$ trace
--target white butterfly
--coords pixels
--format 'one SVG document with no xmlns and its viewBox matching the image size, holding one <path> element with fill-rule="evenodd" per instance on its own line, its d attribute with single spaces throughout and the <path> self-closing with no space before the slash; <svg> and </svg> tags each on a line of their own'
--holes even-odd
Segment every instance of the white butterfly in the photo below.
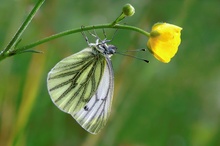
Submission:
<svg viewBox="0 0 220 146">
<path fill-rule="evenodd" d="M 98 133 L 106 124 L 108 118 L 110 114 L 113 94 L 114 84 L 114 77 L 113 73 L 112 64 L 110 58 L 116 51 L 116 47 L 114 45 L 110 45 L 106 44 L 111 40 L 102 40 L 95 35 L 92 35 L 96 37 L 96 43 L 89 43 L 87 37 L 85 37 L 89 47 L 84 49 L 77 53 L 65 58 L 56 64 L 53 68 L 48 74 L 47 81 L 47 85 L 50 96 L 54 104 L 61 110 L 72 115 L 72 116 L 84 129 L 93 134 Z"/>
</svg>

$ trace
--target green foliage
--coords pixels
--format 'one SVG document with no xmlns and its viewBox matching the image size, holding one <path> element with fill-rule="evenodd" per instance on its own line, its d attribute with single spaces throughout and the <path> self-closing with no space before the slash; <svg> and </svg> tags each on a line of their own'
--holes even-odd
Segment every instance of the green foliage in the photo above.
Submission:
<svg viewBox="0 0 220 146">
<path fill-rule="evenodd" d="M 40 54 L 23 53 L 4 60 L 0 62 L 0 145 L 25 145 L 30 146 L 62 145 L 67 146 L 80 145 L 110 146 L 114 145 L 125 146 L 159 146 L 163 145 L 174 146 L 211 146 L 220 144 L 219 110 L 220 64 L 220 47 L 218 30 L 220 22 L 219 0 L 205 1 L 180 1 L 168 0 L 164 1 L 154 0 L 148 1 L 140 0 L 129 2 L 136 8 L 135 15 L 125 20 L 126 24 L 138 26 L 149 31 L 152 25 L 159 21 L 176 24 L 182 27 L 182 41 L 178 53 L 169 64 L 160 63 L 148 52 L 134 54 L 151 60 L 149 64 L 133 59 L 117 55 L 112 57 L 115 74 L 115 91 L 111 116 L 104 129 L 97 135 L 91 135 L 79 126 L 71 116 L 58 110 L 52 102 L 48 94 L 46 86 L 46 79 L 48 71 L 60 60 L 86 47 L 86 42 L 80 33 L 67 36 L 43 44 L 31 49 L 45 52 Z M 54 0 L 45 2 L 24 33 L 18 46 L 22 46 L 51 35 L 69 29 L 77 28 L 81 26 L 112 22 L 121 12 L 122 7 L 127 1 L 76 1 L 68 0 L 62 1 Z M 0 49 L 4 48 L 25 18 L 36 1 L 20 1 L 2 0 L 0 7 Z M 146 37 L 138 33 L 119 29 L 112 43 L 122 52 L 131 49 L 146 48 Z M 107 36 L 111 37 L 115 30 L 107 30 Z M 96 33 L 102 34 L 101 30 Z"/>
</svg>

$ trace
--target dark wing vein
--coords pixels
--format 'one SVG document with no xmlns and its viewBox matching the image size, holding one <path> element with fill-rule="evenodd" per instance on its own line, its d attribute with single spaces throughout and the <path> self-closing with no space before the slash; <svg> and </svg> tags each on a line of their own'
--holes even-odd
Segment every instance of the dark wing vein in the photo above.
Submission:
<svg viewBox="0 0 220 146">
<path fill-rule="evenodd" d="M 93 101 L 90 103 L 88 103 L 88 107 L 86 104 L 84 111 L 82 111 L 73 115 L 76 119 L 82 126 L 84 128 L 90 132 L 92 133 L 96 133 L 105 125 L 110 112 L 112 95 L 113 89 L 113 75 L 112 68 L 110 60 L 106 60 L 108 61 L 108 65 L 104 66 L 107 67 L 106 70 L 108 72 L 107 77 L 105 74 L 105 78 L 106 78 L 102 84 L 102 86 L 104 85 L 105 90 L 104 95 L 100 96 L 102 91 L 100 91 L 102 87 L 99 84 L 98 91 L 93 96 Z M 104 84 L 107 82 L 108 82 L 108 84 Z M 106 103 L 109 101 L 111 103 Z M 104 78 L 103 76 L 100 77 Z M 105 63 L 107 62 L 102 62 Z"/>
<path fill-rule="evenodd" d="M 91 48 L 90 48 L 86 50 L 87 54 L 85 58 L 80 56 L 84 56 L 79 53 L 78 53 L 80 57 L 77 57 L 77 55 L 68 57 L 59 62 L 51 71 L 48 75 L 48 89 L 50 93 L 52 99 L 56 105 L 64 111 L 69 113 L 70 112 L 76 112 L 86 104 L 91 98 L 94 94 L 97 89 L 103 73 L 104 68 L 103 63 L 105 63 L 105 59 L 101 54 L 94 52 L 93 52 Z M 71 65 L 71 60 L 73 60 L 73 62 Z M 67 99 L 64 98 L 67 97 Z"/>
<path fill-rule="evenodd" d="M 77 87 L 75 86 L 80 84 L 78 83 L 77 82 L 78 78 L 79 78 L 83 71 L 85 71 L 89 66 L 93 64 L 93 61 L 89 61 L 88 63 L 83 66 L 82 67 L 70 80 L 67 81 L 70 83 L 71 83 L 69 87 L 65 90 L 55 102 L 57 102 L 63 98 L 75 87 Z M 77 93 L 76 95 L 74 94 L 74 96 L 69 100 L 73 100 L 71 99 L 78 95 Z M 58 87 L 62 87 L 59 85 L 63 84 L 62 83 L 56 86 L 54 87 L 60 86 Z M 56 89 L 58 89 L 57 87 Z"/>
<path fill-rule="evenodd" d="M 91 55 L 87 55 L 84 57 L 75 57 L 74 59 L 74 63 L 67 64 L 67 63 L 61 61 L 61 62 L 58 63 L 62 63 L 62 66 L 61 66 L 54 68 L 55 72 L 57 70 L 59 71 L 60 70 L 64 71 L 74 69 L 77 67 L 82 65 L 83 63 L 91 61 L 94 57 L 94 54 L 92 53 L 89 54 Z M 70 55 L 69 57 L 71 57 Z M 75 61 L 76 60 L 78 61 Z"/>
<path fill-rule="evenodd" d="M 49 80 L 51 79 L 55 79 L 64 77 L 72 75 L 78 72 L 81 72 L 79 71 L 83 68 L 79 68 L 79 67 L 88 62 L 92 62 L 94 58 L 94 55 L 89 56 L 87 59 L 80 61 L 79 61 L 75 63 L 70 65 L 66 65 L 65 68 L 62 66 L 54 69 L 60 71 L 55 75 L 49 78 Z M 79 69 L 76 69 L 77 68 Z M 75 70 L 72 70 L 73 69 Z"/>
<path fill-rule="evenodd" d="M 83 90 L 81 94 L 82 95 L 77 98 L 79 100 L 74 102 L 77 102 L 76 107 L 75 105 L 74 111 L 80 104 L 80 103 L 84 102 L 88 102 L 94 93 L 93 90 L 94 92 L 94 88 L 91 88 L 90 93 L 88 97 L 85 97 L 86 90 L 88 86 L 88 84 L 90 80 L 94 80 L 94 81 L 96 80 L 91 77 L 94 75 L 94 74 L 96 70 L 98 64 L 98 60 L 97 62 L 99 56 L 95 56 L 97 57 L 94 57 L 94 59 L 91 65 L 93 66 L 89 72 L 87 77 L 86 77 L 85 81 L 81 83 L 79 88 L 76 93 L 72 96 L 73 97 L 68 100 L 70 101 L 68 101 L 66 106 L 71 103 L 74 98 L 82 91 L 80 90 Z M 98 83 L 100 82 L 99 80 Z M 95 84 L 97 84 L 96 82 Z"/>
</svg>

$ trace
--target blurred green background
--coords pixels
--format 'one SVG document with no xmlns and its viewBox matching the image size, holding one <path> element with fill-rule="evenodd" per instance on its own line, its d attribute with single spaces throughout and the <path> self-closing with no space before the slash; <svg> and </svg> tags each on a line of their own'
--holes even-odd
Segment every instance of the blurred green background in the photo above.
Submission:
<svg viewBox="0 0 220 146">
<path fill-rule="evenodd" d="M 60 111 L 52 102 L 47 92 L 46 83 L 47 74 L 54 65 L 62 59 L 88 46 L 80 33 L 67 36 L 45 43 L 34 48 L 45 52 L 41 54 L 23 54 L 8 58 L 0 62 L 0 145 L 37 146 L 160 146 L 220 146 L 220 40 L 220 15 L 220 0 L 126 0 L 107 0 L 103 1 L 97 0 L 86 1 L 66 0 L 53 0 L 45 2 L 26 30 L 19 46 L 26 45 L 53 34 L 85 25 L 92 25 L 111 22 L 119 15 L 124 4 L 131 3 L 136 9 L 135 15 L 124 20 L 123 23 L 136 26 L 149 31 L 155 22 L 168 22 L 182 27 L 182 42 L 176 55 L 169 64 L 164 64 L 158 61 L 148 52 L 140 52 L 134 55 L 150 60 L 149 64 L 134 59 L 116 55 L 112 57 L 115 75 L 115 90 L 112 111 L 107 124 L 98 135 L 91 135 L 79 126 L 71 116 Z M 1 0 L 0 9 L 0 49 L 4 48 L 12 37 L 37 0 Z M 146 48 L 147 38 L 139 33 L 120 29 L 112 42 L 121 52 L 131 49 Z M 111 37 L 115 30 L 107 29 L 107 36 Z M 101 30 L 96 32 L 102 37 Z"/>
</svg>

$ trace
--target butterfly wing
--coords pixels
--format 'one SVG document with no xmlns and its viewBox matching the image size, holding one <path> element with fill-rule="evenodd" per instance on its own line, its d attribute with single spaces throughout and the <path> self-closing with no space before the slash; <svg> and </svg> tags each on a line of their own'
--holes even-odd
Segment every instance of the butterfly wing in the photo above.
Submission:
<svg viewBox="0 0 220 146">
<path fill-rule="evenodd" d="M 52 100 L 57 107 L 63 111 L 72 115 L 81 126 L 88 131 L 92 133 L 96 133 L 104 126 L 109 115 L 110 110 L 113 91 L 113 74 L 111 62 L 109 59 L 100 54 L 95 52 L 91 48 L 87 48 L 62 60 L 58 63 L 55 66 L 48 74 L 47 83 L 49 93 Z"/>
<path fill-rule="evenodd" d="M 111 62 L 109 58 L 106 58 L 106 65 L 104 69 L 104 73 L 101 80 L 97 90 L 90 100 L 85 106 L 85 107 L 78 112 L 72 115 L 81 126 L 89 132 L 94 134 L 99 132 L 104 126 L 105 125 L 110 114 L 111 109 L 112 99 L 114 86 L 113 77 L 114 79 L 113 73 L 112 66 Z"/>
</svg>

